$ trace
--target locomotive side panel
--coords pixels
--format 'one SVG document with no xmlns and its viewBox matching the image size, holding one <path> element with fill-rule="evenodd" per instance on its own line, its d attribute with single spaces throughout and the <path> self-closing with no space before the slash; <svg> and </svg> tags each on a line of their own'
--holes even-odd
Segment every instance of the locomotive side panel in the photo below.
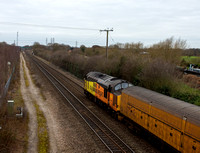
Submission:
<svg viewBox="0 0 200 153">
<path fill-rule="evenodd" d="M 182 146 L 183 146 L 183 153 L 199 153 L 200 151 L 200 142 L 194 140 L 193 138 L 186 135 L 184 135 L 184 138 Z"/>
<path fill-rule="evenodd" d="M 185 127 L 185 133 L 191 136 L 192 137 L 196 138 L 199 142 L 200 140 L 200 127 L 198 127 L 198 126 L 193 124 L 189 122 L 188 121 Z"/>
<path fill-rule="evenodd" d="M 178 150 L 179 150 L 180 146 L 180 142 L 181 132 L 177 130 L 165 123 L 151 116 L 149 116 L 149 131 L 155 135 L 159 138 L 164 141 Z"/>
<path fill-rule="evenodd" d="M 111 94 L 112 99 L 109 103 L 109 105 L 113 110 L 117 112 L 118 111 L 120 111 L 121 99 L 121 95 L 119 95 Z"/>
<path fill-rule="evenodd" d="M 116 111 L 120 111 L 121 99 L 121 95 L 119 95 L 117 99 L 117 104 L 115 106 Z"/>
<path fill-rule="evenodd" d="M 148 128 L 148 114 L 149 108 L 148 104 L 138 100 L 138 99 L 135 98 L 130 96 L 125 93 L 122 92 L 121 100 L 120 111 L 121 113 L 133 121 L 146 129 Z"/>
<path fill-rule="evenodd" d="M 165 122 L 166 118 L 171 117 L 171 119 L 167 119 L 167 121 L 173 120 L 178 121 L 178 118 L 170 114 L 158 109 L 151 105 L 146 102 L 141 101 L 137 99 L 136 98 L 126 94 L 127 93 L 122 93 L 121 113 L 130 119 L 158 137 L 164 141 L 178 150 L 179 150 L 180 146 L 181 131 L 172 126 Z M 160 114 L 160 116 L 157 115 Z M 180 121 L 181 123 L 181 118 Z"/>
<path fill-rule="evenodd" d="M 108 104 L 108 97 L 107 93 L 108 95 L 107 90 L 97 83 L 95 84 L 97 84 L 96 87 L 96 97 L 102 101 L 103 102 L 107 104 Z"/>
<path fill-rule="evenodd" d="M 127 105 L 128 117 L 132 120 L 146 129 L 148 128 L 148 114 L 149 108 L 148 104 L 138 100 L 137 99 L 130 96 L 128 96 L 128 101 Z"/>
<path fill-rule="evenodd" d="M 179 130 L 181 130 L 182 120 L 182 119 L 177 117 L 172 114 L 166 112 L 158 108 L 152 106 L 151 111 L 151 115 L 156 118 L 169 125 Z"/>
<path fill-rule="evenodd" d="M 85 80 L 85 90 L 92 94 L 94 96 L 95 96 L 96 90 L 96 82 L 89 81 Z"/>
<path fill-rule="evenodd" d="M 128 95 L 122 92 L 121 100 L 120 109 L 121 114 L 122 114 L 127 117 L 130 116 L 128 114 L 129 112 L 127 107 L 128 105 L 127 106 L 128 100 Z"/>
</svg>

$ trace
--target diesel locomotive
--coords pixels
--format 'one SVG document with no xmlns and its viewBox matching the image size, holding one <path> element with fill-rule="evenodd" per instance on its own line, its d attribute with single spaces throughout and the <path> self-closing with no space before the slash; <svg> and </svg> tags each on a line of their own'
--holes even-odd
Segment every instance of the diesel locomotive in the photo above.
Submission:
<svg viewBox="0 0 200 153">
<path fill-rule="evenodd" d="M 104 108 L 112 110 L 119 120 L 125 119 L 138 125 L 175 149 L 180 152 L 187 153 L 200 153 L 200 107 L 168 96 L 164 95 L 141 87 L 135 86 L 125 80 L 114 77 L 98 72 L 90 72 L 85 76 L 84 81 L 84 92 L 87 96 L 92 98 L 96 102 L 101 103 L 101 105 L 105 106 Z"/>
</svg>

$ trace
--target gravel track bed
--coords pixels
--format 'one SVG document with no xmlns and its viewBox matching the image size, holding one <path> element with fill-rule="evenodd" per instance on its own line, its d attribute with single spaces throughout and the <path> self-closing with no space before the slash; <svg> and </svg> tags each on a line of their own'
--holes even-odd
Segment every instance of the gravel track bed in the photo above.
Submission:
<svg viewBox="0 0 200 153">
<path fill-rule="evenodd" d="M 32 73 L 32 76 L 35 81 L 36 86 L 38 86 L 42 91 L 45 96 L 46 100 L 46 106 L 49 111 L 51 116 L 46 119 L 51 118 L 51 124 L 49 127 L 54 134 L 54 138 L 57 146 L 57 151 L 58 153 L 63 152 L 63 153 L 80 152 L 107 152 L 107 148 L 102 145 L 98 145 L 102 143 L 101 142 L 96 136 L 89 128 L 74 110 L 71 106 L 71 105 L 67 103 L 65 99 L 60 95 L 49 81 L 43 74 L 36 66 L 32 61 L 31 62 L 27 56 L 26 60 L 29 65 L 30 69 Z M 52 141 L 51 139 L 50 137 L 50 141 Z"/>
<path fill-rule="evenodd" d="M 39 84 L 40 84 L 43 91 L 47 97 L 54 95 L 53 99 L 57 101 L 48 107 L 55 107 L 54 111 L 57 112 L 58 118 L 62 128 L 70 129 L 70 130 L 63 132 L 64 137 L 61 142 L 63 142 L 62 144 L 64 146 L 60 148 L 65 148 L 64 142 L 66 141 L 67 137 L 68 132 L 70 132 L 71 138 L 75 141 L 71 141 L 70 145 L 79 148 L 85 149 L 84 153 L 85 152 L 105 152 L 106 148 L 102 144 L 101 142 L 87 126 L 83 120 L 78 116 L 68 103 L 65 104 L 63 103 L 64 99 L 55 89 L 38 69 L 35 68 L 35 65 L 30 62 L 30 66 L 33 71 L 35 75 L 34 76 Z M 148 142 L 133 134 L 131 132 L 125 125 L 111 117 L 110 115 L 96 104 L 87 99 L 83 93 L 79 93 L 76 91 L 74 91 L 78 97 L 78 98 L 82 100 L 87 107 L 96 115 L 108 126 L 126 143 L 132 148 L 133 148 L 136 153 L 159 153 L 159 151 L 150 145 Z M 83 86 L 83 81 L 75 77 L 68 72 L 64 72 L 55 66 L 50 64 L 53 68 L 55 68 L 66 76 L 75 81 Z M 65 152 L 66 150 L 61 149 Z M 48 65 L 49 63 L 45 61 Z M 81 136 L 83 138 L 81 141 Z M 57 142 L 59 147 L 59 142 Z"/>
</svg>

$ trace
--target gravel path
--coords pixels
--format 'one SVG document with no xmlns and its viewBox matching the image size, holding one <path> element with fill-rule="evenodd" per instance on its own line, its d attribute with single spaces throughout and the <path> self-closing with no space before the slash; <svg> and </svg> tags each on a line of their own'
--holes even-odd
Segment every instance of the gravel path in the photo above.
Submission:
<svg viewBox="0 0 200 153">
<path fill-rule="evenodd" d="M 22 63 L 22 61 L 25 61 L 21 53 L 20 56 L 20 75 L 21 91 L 24 102 L 29 114 L 29 125 L 28 139 L 29 137 L 28 144 L 28 148 L 27 152 L 30 153 L 36 153 L 37 151 L 38 136 L 37 135 L 37 120 L 35 108 L 32 101 L 32 96 L 30 91 L 29 88 L 27 88 L 25 84 L 24 73 Z M 26 65 L 25 63 L 24 65 Z"/>
<path fill-rule="evenodd" d="M 29 84 L 29 87 L 26 87 L 23 73 L 22 62 L 21 63 L 21 67 L 20 71 L 21 77 L 21 82 L 22 86 L 21 88 L 24 101 L 29 113 L 29 137 L 28 152 L 33 153 L 37 152 L 37 144 L 38 140 L 37 131 L 37 119 L 36 112 L 35 108 L 33 104 L 34 102 L 38 102 L 37 103 L 42 111 L 43 111 L 44 115 L 47 120 L 47 126 L 50 127 L 49 125 L 54 124 L 50 115 L 48 114 L 50 114 L 49 110 L 45 108 L 45 102 L 42 97 L 40 93 L 40 91 L 33 83 L 30 74 L 28 67 L 27 69 L 26 61 L 25 61 L 23 56 L 21 54 L 21 61 L 25 62 L 24 63 L 24 66 Z M 54 152 L 53 153 L 58 151 L 57 148 L 56 142 L 54 136 L 54 130 L 53 132 L 52 128 L 48 128 L 48 133 L 51 141 L 50 142 L 50 152 Z"/>
</svg>

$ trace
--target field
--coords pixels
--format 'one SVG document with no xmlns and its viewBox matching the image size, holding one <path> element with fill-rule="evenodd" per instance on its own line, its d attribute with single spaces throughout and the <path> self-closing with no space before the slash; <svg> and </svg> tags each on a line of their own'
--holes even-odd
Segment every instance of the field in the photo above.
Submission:
<svg viewBox="0 0 200 153">
<path fill-rule="evenodd" d="M 181 59 L 185 61 L 185 62 L 188 64 L 186 65 L 193 64 L 200 66 L 200 56 L 182 56 Z"/>
</svg>

